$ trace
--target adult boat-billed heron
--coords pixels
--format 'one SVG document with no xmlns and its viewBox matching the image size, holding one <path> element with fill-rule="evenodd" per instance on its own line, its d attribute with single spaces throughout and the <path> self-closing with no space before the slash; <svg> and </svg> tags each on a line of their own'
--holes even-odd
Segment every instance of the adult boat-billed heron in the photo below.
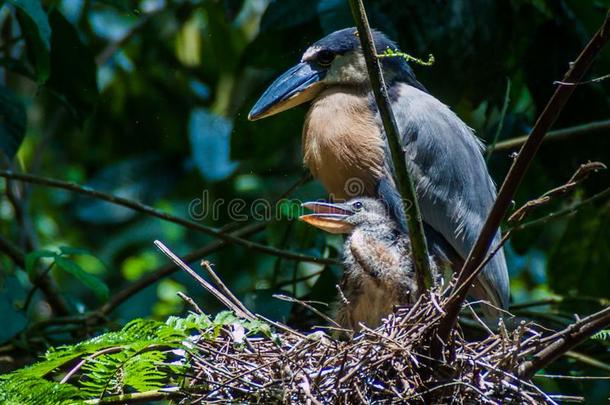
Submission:
<svg viewBox="0 0 610 405">
<path fill-rule="evenodd" d="M 370 196 L 383 199 L 393 213 L 402 213 L 400 197 L 393 183 L 391 174 L 393 169 L 383 127 L 374 100 L 356 28 L 347 28 L 333 33 L 311 45 L 303 54 L 300 62 L 276 79 L 259 99 L 249 114 L 249 120 L 262 119 L 311 100 L 311 105 L 306 116 L 302 136 L 303 161 L 315 177 L 320 180 L 333 199 L 348 199 L 358 196 Z M 413 177 L 431 252 L 449 249 L 457 253 L 456 263 L 466 258 L 478 235 L 495 199 L 495 187 L 489 174 L 482 153 L 483 147 L 470 128 L 444 104 L 434 97 L 419 83 L 407 62 L 401 57 L 381 58 L 382 68 L 410 170 Z M 501 249 L 486 266 L 471 292 L 476 298 L 486 299 L 496 306 L 506 309 L 509 299 L 509 279 L 504 255 Z M 396 44 L 376 30 L 373 34 L 377 51 L 398 50 Z M 401 214 L 396 218 L 405 228 L 405 221 Z M 497 234 L 494 244 L 500 242 Z"/>
<path fill-rule="evenodd" d="M 369 327 L 377 327 L 383 319 L 392 312 L 394 306 L 410 304 L 416 302 L 416 285 L 409 238 L 389 215 L 382 201 L 364 197 L 359 197 L 343 203 L 306 202 L 302 205 L 314 213 L 301 216 L 300 219 L 327 232 L 333 233 L 348 234 L 343 251 L 345 271 L 340 286 L 344 297 L 338 301 L 335 319 L 340 326 L 358 331 L 360 322 Z M 444 263 L 437 263 L 438 258 L 432 256 L 431 265 L 436 280 L 440 281 L 438 269 Z"/>
</svg>

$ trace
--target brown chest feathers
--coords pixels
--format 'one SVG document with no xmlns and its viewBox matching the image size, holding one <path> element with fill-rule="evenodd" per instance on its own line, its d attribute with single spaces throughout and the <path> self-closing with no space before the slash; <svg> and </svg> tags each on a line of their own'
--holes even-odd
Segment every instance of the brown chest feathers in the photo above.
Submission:
<svg viewBox="0 0 610 405">
<path fill-rule="evenodd" d="M 325 89 L 313 102 L 305 120 L 302 143 L 304 164 L 308 167 L 314 177 L 320 180 L 332 199 L 346 199 L 363 195 L 372 196 L 378 179 L 382 176 L 384 152 L 379 129 L 368 106 L 368 99 L 356 90 L 344 88 Z"/>
</svg>

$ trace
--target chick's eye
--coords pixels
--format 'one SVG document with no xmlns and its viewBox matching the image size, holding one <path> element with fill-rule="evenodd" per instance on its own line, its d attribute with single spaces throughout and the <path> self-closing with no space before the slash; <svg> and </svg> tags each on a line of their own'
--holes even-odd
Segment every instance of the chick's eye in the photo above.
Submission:
<svg viewBox="0 0 610 405">
<path fill-rule="evenodd" d="M 352 204 L 354 210 L 358 211 L 362 209 L 363 208 L 363 204 L 360 202 L 355 202 L 354 204 L 353 202 L 353 206 Z"/>
<path fill-rule="evenodd" d="M 323 50 L 319 52 L 318 53 L 316 59 L 318 63 L 322 66 L 326 67 L 330 65 L 334 59 L 335 56 L 331 51 Z"/>
</svg>

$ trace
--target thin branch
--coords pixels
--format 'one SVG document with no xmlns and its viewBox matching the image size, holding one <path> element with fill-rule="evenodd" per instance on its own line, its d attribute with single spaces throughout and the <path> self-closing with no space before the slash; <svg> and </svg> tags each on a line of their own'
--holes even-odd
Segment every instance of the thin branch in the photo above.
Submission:
<svg viewBox="0 0 610 405">
<path fill-rule="evenodd" d="M 578 185 L 588 178 L 591 173 L 600 170 L 604 170 L 607 168 L 603 163 L 597 162 L 589 162 L 580 166 L 572 177 L 564 184 L 546 192 L 541 196 L 533 200 L 529 201 L 509 216 L 508 221 L 510 223 L 521 223 L 534 209 L 550 202 L 553 198 L 567 193 L 573 190 Z"/>
<path fill-rule="evenodd" d="M 25 269 L 25 255 L 15 246 L 11 242 L 4 238 L 5 237 L 0 236 L 0 252 L 2 252 L 7 256 L 18 266 Z"/>
<path fill-rule="evenodd" d="M 489 160 L 494 152 L 495 152 L 499 137 L 501 133 L 503 128 L 506 115 L 510 101 L 511 80 L 507 77 L 507 84 L 504 97 L 504 100 L 497 128 L 491 143 L 487 148 L 486 161 L 490 161 Z"/>
<path fill-rule="evenodd" d="M 536 153 L 545 135 L 554 123 L 574 91 L 575 87 L 559 85 L 535 124 L 528 139 L 521 149 L 501 187 L 496 200 L 475 243 L 458 276 L 457 288 L 445 307 L 447 314 L 441 321 L 437 333 L 441 341 L 435 344 L 432 351 L 434 356 L 438 358 L 442 353 L 442 342 L 447 342 L 454 327 L 469 286 L 463 282 L 470 277 L 484 258 L 499 228 L 501 222 L 510 207 L 513 197 Z M 568 70 L 563 81 L 577 82 L 581 79 L 600 51 L 610 38 L 610 13 L 608 13 L 601 27 Z"/>
<path fill-rule="evenodd" d="M 533 377 L 552 379 L 567 380 L 610 380 L 610 376 L 580 376 L 562 375 L 540 374 L 535 374 Z"/>
<path fill-rule="evenodd" d="M 311 305 L 308 302 L 300 300 L 299 299 L 282 294 L 274 294 L 273 297 L 274 298 L 291 303 L 295 303 L 300 305 L 309 310 L 335 327 L 340 328 L 341 326 L 334 320 Z"/>
<path fill-rule="evenodd" d="M 610 196 L 610 187 L 601 192 L 596 194 L 591 197 L 574 204 L 571 206 L 562 210 L 548 214 L 548 215 L 517 225 L 507 231 L 516 231 L 539 225 L 544 224 L 550 221 L 569 215 L 576 213 L 581 207 Z"/>
<path fill-rule="evenodd" d="M 544 143 L 554 142 L 584 135 L 600 133 L 605 132 L 610 133 L 610 120 L 602 120 L 552 131 L 549 131 L 544 138 Z M 502 152 L 518 148 L 524 144 L 530 136 L 526 135 L 502 141 L 497 143 L 493 149 L 493 153 Z M 491 150 L 491 146 L 487 148 Z"/>
<path fill-rule="evenodd" d="M 580 362 L 588 365 L 592 367 L 595 367 L 610 373 L 610 365 L 601 361 L 597 359 L 582 353 L 571 350 L 564 353 L 565 356 Z"/>
<path fill-rule="evenodd" d="M 123 350 L 123 347 L 119 346 L 115 346 L 113 347 L 105 348 L 82 359 L 64 376 L 60 382 L 60 384 L 67 383 L 70 379 L 75 374 L 89 361 L 94 360 L 95 358 L 105 354 L 114 353 Z"/>
<path fill-rule="evenodd" d="M 327 258 L 311 256 L 294 252 L 278 249 L 241 238 L 189 220 L 172 215 L 136 201 L 95 190 L 89 187 L 79 185 L 73 182 L 67 182 L 45 177 L 26 174 L 22 174 L 4 170 L 0 170 L 0 177 L 33 183 L 49 187 L 64 189 L 118 205 L 170 222 L 175 223 L 189 229 L 196 230 L 227 242 L 233 243 L 259 252 L 288 259 L 305 262 L 311 262 L 319 264 L 338 264 L 337 260 Z"/>
<path fill-rule="evenodd" d="M 208 273 L 212 279 L 224 295 L 229 299 L 245 313 L 250 319 L 255 319 L 255 315 L 249 311 L 245 305 L 235 296 L 216 273 L 213 269 L 209 261 L 204 260 L 201 262 L 201 266 L 206 269 Z"/>
<path fill-rule="evenodd" d="M 185 395 L 177 389 L 173 391 L 166 390 L 164 391 L 158 390 L 148 391 L 136 393 L 116 395 L 98 399 L 94 399 L 83 401 L 84 404 L 89 404 L 93 405 L 102 404 L 123 404 L 130 403 L 128 404 L 141 403 L 150 403 L 154 401 L 170 400 L 180 398 Z"/>
<path fill-rule="evenodd" d="M 573 82 L 575 83 L 569 82 L 559 81 L 555 81 L 554 84 L 558 84 L 568 86 L 576 86 L 590 84 L 597 83 L 605 80 L 610 78 L 610 74 L 608 74 L 592 79 L 579 82 Z"/>
<path fill-rule="evenodd" d="M 58 315 L 63 316 L 68 315 L 70 312 L 68 305 L 64 299 L 62 298 L 53 282 L 47 274 L 31 275 L 28 274 L 31 284 L 38 288 L 44 293 L 45 297 L 49 304 Z M 22 252 L 9 241 L 0 236 L 0 251 L 5 253 L 17 266 L 25 270 L 25 254 Z"/>
<path fill-rule="evenodd" d="M 181 292 L 177 292 L 177 295 L 186 303 L 191 306 L 196 313 L 200 315 L 204 315 L 204 313 L 202 309 L 197 305 L 193 299 Z"/>
<path fill-rule="evenodd" d="M 194 279 L 209 292 L 228 308 L 232 310 L 238 317 L 251 320 L 257 319 L 250 313 L 243 310 L 230 299 L 224 295 L 206 280 L 193 270 L 160 241 L 155 240 L 155 244 L 159 250 L 163 253 L 190 276 Z"/>
<path fill-rule="evenodd" d="M 568 326 L 563 330 L 545 339 L 552 343 L 545 344 L 542 349 L 532 356 L 532 359 L 524 362 L 518 367 L 518 374 L 521 378 L 530 379 L 536 372 L 549 364 L 557 358 L 600 330 L 606 327 L 610 326 L 610 306 Z"/>
<path fill-rule="evenodd" d="M 424 235 L 423 224 L 413 180 L 410 174 L 394 115 L 391 108 L 388 94 L 380 62 L 377 53 L 363 2 L 362 0 L 348 0 L 353 17 L 356 23 L 372 89 L 388 141 L 392 162 L 394 168 L 393 172 L 395 183 L 400 193 L 405 217 L 407 221 L 419 294 L 423 294 L 426 289 L 432 286 L 432 275 L 428 255 L 427 243 Z"/>
<path fill-rule="evenodd" d="M 511 305 L 510 310 L 515 311 L 527 308 L 534 307 L 552 305 L 557 305 L 562 303 L 575 302 L 584 302 L 593 303 L 597 304 L 601 306 L 605 306 L 610 305 L 610 300 L 596 297 L 556 296 L 551 297 L 539 300 L 525 302 Z"/>
<path fill-rule="evenodd" d="M 98 66 L 104 65 L 115 53 L 118 50 L 122 47 L 142 29 L 143 29 L 148 22 L 155 16 L 164 11 L 164 8 L 160 8 L 140 17 L 136 23 L 122 36 L 116 40 L 111 42 L 96 56 L 95 61 Z"/>
</svg>

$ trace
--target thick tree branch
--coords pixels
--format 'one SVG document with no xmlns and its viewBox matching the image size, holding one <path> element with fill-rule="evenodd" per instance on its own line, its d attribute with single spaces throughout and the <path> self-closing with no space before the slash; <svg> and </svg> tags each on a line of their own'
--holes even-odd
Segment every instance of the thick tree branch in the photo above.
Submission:
<svg viewBox="0 0 610 405">
<path fill-rule="evenodd" d="M 610 326 L 610 306 L 604 309 L 568 326 L 563 330 L 543 340 L 550 342 L 528 360 L 519 365 L 518 373 L 519 377 L 525 379 L 530 379 L 536 372 L 549 364 L 557 358 L 577 345 L 587 338 L 606 327 Z"/>
<path fill-rule="evenodd" d="M 544 143 L 554 142 L 584 135 L 602 133 L 610 133 L 610 120 L 602 120 L 600 121 L 596 121 L 585 124 L 564 128 L 548 132 L 544 138 Z M 502 152 L 507 151 L 521 147 L 527 140 L 530 136 L 526 135 L 506 140 L 496 143 L 494 148 L 489 147 L 488 149 L 493 149 L 490 153 Z"/>
<path fill-rule="evenodd" d="M 394 172 L 395 182 L 402 198 L 403 208 L 407 223 L 414 261 L 419 294 L 421 294 L 432 285 L 432 276 L 428 256 L 427 242 L 424 235 L 423 224 L 416 193 L 415 186 L 406 163 L 406 158 L 394 115 L 392 111 L 382 70 L 367 17 L 365 8 L 362 0 L 349 0 L 349 4 L 356 23 L 372 89 L 388 141 Z"/>
<path fill-rule="evenodd" d="M 521 149 L 501 187 L 496 200 L 487 218 L 479 236 L 461 270 L 453 293 L 445 308 L 447 314 L 439 324 L 438 335 L 439 339 L 432 351 L 434 356 L 441 356 L 443 349 L 443 343 L 447 342 L 451 332 L 454 328 L 461 307 L 469 287 L 466 281 L 473 275 L 484 258 L 499 228 L 501 222 L 510 207 L 513 197 L 537 151 L 545 135 L 554 123 L 575 89 L 575 86 L 565 86 L 560 84 L 536 122 L 526 142 Z M 601 27 L 570 67 L 562 82 L 579 82 L 603 47 L 610 38 L 610 13 L 608 13 Z"/>
<path fill-rule="evenodd" d="M 33 183 L 49 187 L 65 189 L 71 191 L 128 208 L 170 222 L 175 223 L 189 229 L 201 232 L 222 240 L 228 243 L 233 243 L 240 246 L 267 254 L 293 260 L 305 262 L 311 262 L 319 264 L 337 264 L 337 260 L 320 257 L 316 257 L 289 251 L 278 249 L 244 239 L 222 231 L 182 218 L 172 215 L 136 201 L 106 193 L 84 186 L 71 182 L 67 182 L 45 177 L 26 174 L 22 174 L 4 170 L 0 170 L 0 177 Z"/>
</svg>

